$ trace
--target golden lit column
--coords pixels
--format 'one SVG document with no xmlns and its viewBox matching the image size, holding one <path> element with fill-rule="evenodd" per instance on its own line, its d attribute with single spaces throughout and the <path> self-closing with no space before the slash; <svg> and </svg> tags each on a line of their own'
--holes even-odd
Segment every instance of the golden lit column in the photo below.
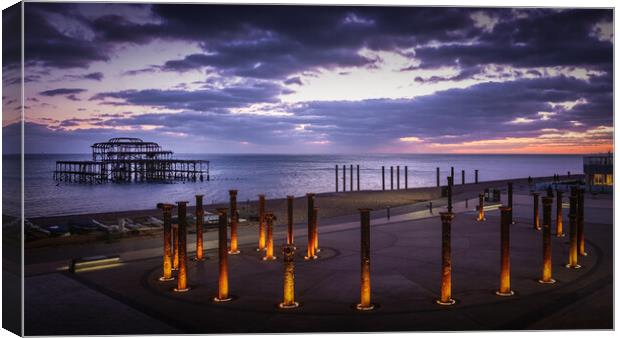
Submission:
<svg viewBox="0 0 620 338">
<path fill-rule="evenodd" d="M 313 240 L 314 250 L 315 256 L 320 250 L 318 244 L 318 208 L 313 208 L 313 219 L 312 217 L 313 223 Z"/>
<path fill-rule="evenodd" d="M 308 225 L 307 223 L 308 231 L 308 235 L 307 254 L 304 258 L 307 260 L 310 260 L 318 258 L 315 254 L 314 245 L 314 241 L 313 243 L 314 237 L 313 226 L 314 224 L 313 219 L 314 211 L 314 207 L 315 193 L 307 193 L 307 202 L 308 204 L 307 208 L 308 216 Z"/>
<path fill-rule="evenodd" d="M 455 303 L 455 301 L 451 296 L 452 287 L 451 286 L 451 224 L 454 214 L 447 212 L 441 212 L 440 215 L 442 223 L 442 266 L 441 289 L 441 294 L 440 299 L 436 300 L 437 304 L 444 305 L 451 305 Z"/>
<path fill-rule="evenodd" d="M 173 270 L 178 270 L 179 266 L 179 226 L 178 224 L 174 224 L 172 225 L 173 243 Z"/>
<path fill-rule="evenodd" d="M 360 299 L 360 303 L 355 306 L 359 310 L 365 311 L 374 309 L 374 306 L 371 302 L 370 268 L 370 213 L 371 209 L 364 208 L 358 210 L 360 211 L 361 233 L 361 278 Z"/>
<path fill-rule="evenodd" d="M 283 291 L 283 301 L 278 304 L 279 308 L 287 309 L 299 307 L 299 303 L 295 301 L 294 274 L 294 262 L 295 246 L 288 244 L 283 247 L 284 274 Z"/>
<path fill-rule="evenodd" d="M 508 204 L 507 206 L 511 209 L 509 219 L 511 224 L 514 224 L 513 217 L 513 212 L 512 214 L 513 206 L 513 184 L 512 182 L 508 182 Z"/>
<path fill-rule="evenodd" d="M 577 195 L 578 201 L 577 206 L 578 210 L 577 214 L 578 246 L 578 252 L 580 256 L 587 256 L 587 253 L 585 251 L 585 245 L 584 222 L 584 196 L 585 192 L 584 189 L 578 188 L 577 191 Z"/>
<path fill-rule="evenodd" d="M 259 196 L 258 194 L 259 200 L 259 242 L 258 246 L 257 251 L 260 251 L 265 249 L 266 238 L 265 225 L 265 196 L 264 194 L 260 194 Z"/>
<path fill-rule="evenodd" d="M 203 239 L 203 228 L 204 216 L 203 199 L 203 195 L 196 195 L 196 206 L 195 210 L 196 222 L 196 252 L 194 260 L 197 261 L 203 261 L 204 259 L 203 244 L 204 246 Z"/>
<path fill-rule="evenodd" d="M 479 193 L 479 197 L 478 214 L 477 221 L 484 221 L 486 220 L 484 210 L 484 193 Z"/>
<path fill-rule="evenodd" d="M 562 192 L 558 190 L 557 192 L 556 190 L 556 236 L 559 237 L 563 237 L 565 236 L 563 228 L 562 197 L 563 199 Z"/>
<path fill-rule="evenodd" d="M 229 301 L 232 299 L 229 295 L 228 274 L 228 258 L 227 239 L 228 227 L 227 208 L 219 208 L 217 210 L 219 218 L 218 250 L 219 261 L 218 294 L 213 300 L 217 302 L 222 302 Z"/>
<path fill-rule="evenodd" d="M 288 195 L 287 198 L 287 245 L 294 245 L 294 229 L 293 214 L 293 210 L 294 196 Z"/>
<path fill-rule="evenodd" d="M 542 235 L 543 243 L 543 255 L 542 276 L 539 281 L 540 283 L 549 284 L 555 283 L 555 281 L 552 277 L 552 262 L 551 239 L 551 207 L 553 199 L 552 197 L 542 197 L 543 213 L 543 231 Z"/>
<path fill-rule="evenodd" d="M 569 244 L 569 254 L 567 268 L 577 269 L 581 267 L 578 263 L 578 248 L 577 225 L 577 197 L 572 194 L 569 198 L 570 205 L 569 214 Z"/>
<path fill-rule="evenodd" d="M 510 217 L 511 209 L 506 206 L 500 206 L 501 217 L 500 240 L 500 262 L 501 266 L 500 277 L 500 286 L 496 294 L 500 296 L 511 296 L 515 293 L 511 290 L 510 281 Z"/>
<path fill-rule="evenodd" d="M 541 230 L 540 224 L 539 207 L 539 193 L 532 193 L 533 199 L 533 228 L 536 230 Z"/>
<path fill-rule="evenodd" d="M 162 204 L 161 208 L 163 211 L 163 230 L 164 244 L 163 267 L 163 276 L 158 279 L 161 281 L 169 281 L 175 279 L 172 275 L 172 262 L 171 241 L 172 233 L 171 224 L 172 210 L 175 205 L 169 204 Z"/>
<path fill-rule="evenodd" d="M 229 254 L 234 255 L 241 253 L 238 249 L 238 235 L 237 231 L 238 225 L 238 221 L 237 198 L 237 190 L 229 190 L 230 200 L 230 220 L 231 218 L 230 226 L 231 232 L 230 247 Z"/>
<path fill-rule="evenodd" d="M 273 229 L 273 221 L 275 217 L 274 216 L 272 212 L 267 212 L 265 216 L 267 228 L 267 238 L 266 253 L 265 257 L 262 258 L 262 260 L 275 260 L 276 258 L 274 255 Z"/>
<path fill-rule="evenodd" d="M 187 247 L 187 222 L 186 218 L 187 208 L 187 201 L 181 201 L 177 202 L 178 216 L 178 254 L 179 266 L 177 278 L 177 287 L 173 290 L 176 292 L 185 292 L 189 290 L 187 283 L 187 253 L 186 255 Z"/>
</svg>

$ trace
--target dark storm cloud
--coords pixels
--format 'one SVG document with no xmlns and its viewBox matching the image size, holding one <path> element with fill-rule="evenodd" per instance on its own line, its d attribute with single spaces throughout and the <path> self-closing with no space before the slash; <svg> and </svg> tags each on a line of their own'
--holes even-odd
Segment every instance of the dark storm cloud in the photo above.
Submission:
<svg viewBox="0 0 620 338">
<path fill-rule="evenodd" d="M 99 93 L 91 98 L 91 100 L 102 100 L 102 102 L 110 102 L 105 100 L 110 99 L 123 100 L 115 104 L 130 105 L 137 105 L 170 109 L 188 109 L 200 111 L 220 110 L 226 108 L 243 107 L 255 103 L 273 103 L 278 102 L 277 96 L 286 90 L 278 85 L 270 83 L 255 83 L 257 84 L 242 86 L 232 86 L 221 89 L 208 89 L 192 91 L 176 90 L 131 90 L 116 92 Z"/>
<path fill-rule="evenodd" d="M 51 96 L 65 95 L 69 95 L 73 94 L 73 95 L 82 93 L 87 91 L 86 89 L 76 88 L 57 88 L 59 89 L 55 89 L 43 91 L 39 93 L 40 95 L 52 97 Z"/>
<path fill-rule="evenodd" d="M 92 72 L 94 73 L 90 73 L 81 75 L 66 75 L 65 77 L 70 79 L 79 80 L 91 80 L 100 81 L 104 78 L 104 74 L 101 72 Z"/>
<path fill-rule="evenodd" d="M 288 109 L 293 116 L 271 116 L 236 114 L 218 114 L 202 111 L 188 111 L 180 113 L 149 114 L 115 118 L 103 121 L 96 125 L 111 127 L 150 125 L 160 126 L 159 131 L 185 134 L 198 136 L 206 133 L 215 138 L 232 141 L 251 140 L 257 144 L 271 145 L 294 142 L 310 142 L 327 139 L 337 146 L 360 147 L 375 147 L 389 144 L 401 137 L 414 136 L 433 142 L 441 142 L 443 136 L 450 135 L 450 142 L 460 142 L 501 137 L 534 137 L 540 134 L 540 129 L 567 129 L 572 127 L 571 121 L 579 121 L 584 124 L 582 130 L 612 123 L 612 87 L 609 79 L 595 78 L 589 82 L 561 76 L 555 78 L 523 80 L 500 83 L 485 83 L 462 89 L 452 89 L 413 99 L 381 99 L 357 101 L 324 101 L 308 102 Z M 574 102 L 584 98 L 586 103 L 576 105 L 572 110 L 553 108 L 548 102 Z M 164 95 L 155 101 L 167 102 L 161 107 L 184 108 L 186 104 L 169 102 L 173 97 Z M 522 124 L 510 124 L 517 118 L 528 118 L 534 122 Z M 537 112 L 554 112 L 550 119 L 544 121 Z M 148 99 L 145 104 L 154 105 L 154 99 Z M 305 132 L 294 129 L 303 124 Z"/>
</svg>

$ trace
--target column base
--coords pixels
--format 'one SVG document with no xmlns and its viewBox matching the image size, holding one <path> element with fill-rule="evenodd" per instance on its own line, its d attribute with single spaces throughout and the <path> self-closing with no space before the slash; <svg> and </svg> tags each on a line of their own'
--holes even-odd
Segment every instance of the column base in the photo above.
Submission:
<svg viewBox="0 0 620 338">
<path fill-rule="evenodd" d="M 578 269 L 582 267 L 581 265 L 577 264 L 576 265 L 566 264 L 565 267 L 571 269 Z"/>
<path fill-rule="evenodd" d="M 559 234 L 556 234 L 556 237 L 561 238 L 561 237 L 565 237 L 566 235 L 563 233 Z"/>
<path fill-rule="evenodd" d="M 292 304 L 287 304 L 283 302 L 282 302 L 278 304 L 278 307 L 282 309 L 290 309 L 299 307 L 301 305 L 297 302 L 293 302 Z"/>
<path fill-rule="evenodd" d="M 316 248 L 315 251 L 317 253 L 321 251 L 321 249 L 320 248 Z"/>
<path fill-rule="evenodd" d="M 204 257 L 201 258 L 195 257 L 191 259 L 193 260 L 191 261 L 201 262 L 199 261 L 204 261 L 208 258 Z"/>
<path fill-rule="evenodd" d="M 241 253 L 240 252 L 239 250 L 230 250 L 229 249 L 228 254 L 232 255 L 236 255 Z"/>
<path fill-rule="evenodd" d="M 502 292 L 498 290 L 497 292 L 496 290 L 496 295 L 504 297 L 512 296 L 514 295 L 514 291 L 510 290 L 509 292 Z"/>
<path fill-rule="evenodd" d="M 482 219 L 478 218 L 479 219 L 475 220 L 479 222 L 486 221 L 486 218 L 483 217 Z"/>
<path fill-rule="evenodd" d="M 436 303 L 440 305 L 445 306 L 453 305 L 457 302 L 454 299 L 450 298 L 449 300 L 444 302 L 445 301 L 439 300 L 441 299 L 436 300 Z"/>
<path fill-rule="evenodd" d="M 313 260 L 318 259 L 318 256 L 314 255 L 312 256 L 304 256 L 304 260 Z"/>
<path fill-rule="evenodd" d="M 261 248 L 259 247 L 255 249 L 257 252 L 263 251 L 267 249 L 265 248 Z"/>
<path fill-rule="evenodd" d="M 361 311 L 370 311 L 374 309 L 375 307 L 375 305 L 373 304 L 366 305 L 358 304 L 354 307 L 358 310 Z"/>
<path fill-rule="evenodd" d="M 278 258 L 275 256 L 268 256 L 260 258 L 264 261 L 276 260 Z"/>
<path fill-rule="evenodd" d="M 544 284 L 552 284 L 556 283 L 556 280 L 552 278 L 551 279 L 547 281 L 541 280 L 543 279 L 538 280 L 539 283 Z"/>
<path fill-rule="evenodd" d="M 177 268 L 172 268 L 172 271 L 178 271 L 179 270 L 178 266 Z"/>
<path fill-rule="evenodd" d="M 173 291 L 176 292 L 181 293 L 189 291 L 191 289 L 188 287 L 184 288 L 180 288 L 182 289 L 176 288 L 174 288 Z"/>
<path fill-rule="evenodd" d="M 216 296 L 216 297 L 213 298 L 213 301 L 216 302 L 227 302 L 232 300 L 232 297 L 222 298 L 220 298 Z"/>
<path fill-rule="evenodd" d="M 160 276 L 158 280 L 163 282 L 168 281 L 170 281 L 176 279 L 172 276 L 170 277 L 166 277 L 162 276 L 161 278 Z"/>
<path fill-rule="evenodd" d="M 582 252 L 584 253 L 579 253 L 580 256 L 588 256 L 588 253 L 586 252 Z"/>
</svg>

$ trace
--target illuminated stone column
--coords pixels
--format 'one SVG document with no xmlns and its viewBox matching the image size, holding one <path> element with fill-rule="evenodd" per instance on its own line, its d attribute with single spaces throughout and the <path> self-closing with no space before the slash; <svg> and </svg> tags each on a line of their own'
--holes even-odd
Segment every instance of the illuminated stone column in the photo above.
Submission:
<svg viewBox="0 0 620 338">
<path fill-rule="evenodd" d="M 478 184 L 478 175 L 479 171 L 477 168 L 475 171 L 475 184 Z"/>
<path fill-rule="evenodd" d="M 200 261 L 204 260 L 203 239 L 203 226 L 204 218 L 203 199 L 203 195 L 196 195 L 196 206 L 195 210 L 196 222 L 196 255 L 194 259 L 196 261 Z"/>
<path fill-rule="evenodd" d="M 320 250 L 318 244 L 318 208 L 313 208 L 313 218 L 312 216 L 313 224 L 313 241 L 315 256 Z"/>
<path fill-rule="evenodd" d="M 315 254 L 314 239 L 314 223 L 313 219 L 314 213 L 314 207 L 315 193 L 307 193 L 307 218 L 308 216 L 307 222 L 308 234 L 307 253 L 305 257 L 306 260 L 310 260 L 318 258 Z"/>
<path fill-rule="evenodd" d="M 577 206 L 578 210 L 577 214 L 578 236 L 578 252 L 580 256 L 587 256 L 587 252 L 585 250 L 585 244 L 584 221 L 584 198 L 585 190 L 580 188 L 577 191 L 577 195 L 578 201 Z"/>
<path fill-rule="evenodd" d="M 484 207 L 484 193 L 479 193 L 479 203 L 477 207 L 478 211 L 478 214 L 477 221 L 484 221 L 486 220 L 485 216 Z"/>
<path fill-rule="evenodd" d="M 361 220 L 361 277 L 360 302 L 356 306 L 357 310 L 366 311 L 374 309 L 374 306 L 371 302 L 370 268 L 370 213 L 371 209 L 359 209 Z"/>
<path fill-rule="evenodd" d="M 578 263 L 578 247 L 577 224 L 577 197 L 572 194 L 569 198 L 570 207 L 569 212 L 569 251 L 567 268 L 577 269 L 581 267 Z"/>
<path fill-rule="evenodd" d="M 393 166 L 390 166 L 390 190 L 393 190 L 394 188 Z"/>
<path fill-rule="evenodd" d="M 496 294 L 500 296 L 511 296 L 515 293 L 511 290 L 510 281 L 510 216 L 511 211 L 509 207 L 505 206 L 500 206 L 501 217 L 500 240 L 500 251 L 501 249 L 500 258 L 501 269 L 500 274 L 500 286 Z"/>
<path fill-rule="evenodd" d="M 186 255 L 187 247 L 187 219 L 186 221 L 187 203 L 189 203 L 185 201 L 177 202 L 178 216 L 178 252 L 179 268 L 177 278 L 177 287 L 173 290 L 176 292 L 185 292 L 189 290 L 187 283 L 187 253 Z"/>
<path fill-rule="evenodd" d="M 172 225 L 173 243 L 173 270 L 178 270 L 179 264 L 179 226 L 178 224 L 174 224 Z"/>
<path fill-rule="evenodd" d="M 552 262 L 551 239 L 551 209 L 553 198 L 549 197 L 542 197 L 543 211 L 543 237 L 542 235 L 543 243 L 543 255 L 542 276 L 539 281 L 540 283 L 549 284 L 555 283 L 555 281 L 552 277 Z"/>
<path fill-rule="evenodd" d="M 228 239 L 227 241 L 228 225 L 227 208 L 220 208 L 217 209 L 219 220 L 218 243 L 219 270 L 218 283 L 218 294 L 213 300 L 217 302 L 222 302 L 229 301 L 232 299 L 229 294 L 228 271 Z"/>
<path fill-rule="evenodd" d="M 294 280 L 294 261 L 295 247 L 291 245 L 285 245 L 282 250 L 284 266 L 284 272 L 283 295 L 283 301 L 278 304 L 279 308 L 286 309 L 295 308 L 299 306 L 299 303 L 295 301 Z"/>
<path fill-rule="evenodd" d="M 287 245 L 294 245 L 294 231 L 293 214 L 293 210 L 294 196 L 288 194 L 287 199 Z"/>
<path fill-rule="evenodd" d="M 563 216 L 562 209 L 563 211 L 562 200 L 562 192 L 558 190 L 557 192 L 556 190 L 556 236 L 559 237 L 563 237 L 565 236 L 563 228 Z"/>
<path fill-rule="evenodd" d="M 385 191 L 385 168 L 383 165 L 381 170 L 382 172 L 382 190 Z"/>
<path fill-rule="evenodd" d="M 436 186 L 439 187 L 440 187 L 440 168 L 438 167 L 436 167 Z"/>
<path fill-rule="evenodd" d="M 267 240 L 266 253 L 265 257 L 262 258 L 262 260 L 275 260 L 276 258 L 274 255 L 273 229 L 273 224 L 274 216 L 272 212 L 267 212 L 265 216 L 266 220 L 267 228 Z"/>
<path fill-rule="evenodd" d="M 358 165 L 356 165 L 357 177 L 357 191 L 360 191 L 360 166 Z"/>
<path fill-rule="evenodd" d="M 229 254 L 234 255 L 241 253 L 238 249 L 238 230 L 237 232 L 238 225 L 238 221 L 237 198 L 237 190 L 229 190 L 230 200 L 230 220 L 231 218 L 230 226 L 231 232 L 230 247 Z"/>
<path fill-rule="evenodd" d="M 510 209 L 510 223 L 513 224 L 514 224 L 513 217 L 513 211 L 512 213 L 513 207 L 513 184 L 512 182 L 508 182 L 508 206 Z"/>
<path fill-rule="evenodd" d="M 449 176 L 450 177 L 447 177 L 448 182 L 447 187 L 447 194 L 448 202 L 447 209 L 450 214 L 452 211 L 452 191 L 453 177 Z"/>
<path fill-rule="evenodd" d="M 340 191 L 339 190 L 339 186 L 338 169 L 338 165 L 335 165 L 335 182 L 336 192 Z"/>
<path fill-rule="evenodd" d="M 163 231 L 164 243 L 163 266 L 163 275 L 158 279 L 161 281 L 169 281 L 175 279 L 172 275 L 172 253 L 171 242 L 172 236 L 171 215 L 174 205 L 170 204 L 161 204 L 161 208 L 163 212 Z"/>
<path fill-rule="evenodd" d="M 259 242 L 258 246 L 257 251 L 261 251 L 265 249 L 266 240 L 265 221 L 265 196 L 264 194 L 260 194 L 259 196 L 258 194 L 259 200 Z"/>
<path fill-rule="evenodd" d="M 396 173 L 397 183 L 397 190 L 400 190 L 400 166 L 397 166 L 396 169 L 397 169 Z"/>
<path fill-rule="evenodd" d="M 539 193 L 532 193 L 533 199 L 533 228 L 536 230 L 541 230 L 539 212 Z"/>
<path fill-rule="evenodd" d="M 455 301 L 451 296 L 452 287 L 451 286 L 451 224 L 454 214 L 447 212 L 441 212 L 440 215 L 442 223 L 442 266 L 441 289 L 441 296 L 436 302 L 441 305 L 451 305 L 455 303 Z"/>
</svg>

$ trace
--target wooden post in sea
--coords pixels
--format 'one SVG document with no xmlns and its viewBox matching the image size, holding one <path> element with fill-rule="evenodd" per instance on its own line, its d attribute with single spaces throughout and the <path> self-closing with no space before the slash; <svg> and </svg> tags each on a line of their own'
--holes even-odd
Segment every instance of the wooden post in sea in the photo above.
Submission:
<svg viewBox="0 0 620 338">
<path fill-rule="evenodd" d="M 394 188 L 393 166 L 390 166 L 390 190 L 393 190 Z"/>
<path fill-rule="evenodd" d="M 343 187 L 342 191 L 345 192 L 346 192 L 346 165 L 343 165 L 343 175 L 342 179 Z"/>
<path fill-rule="evenodd" d="M 397 190 L 400 190 L 400 166 L 395 167 L 397 168 L 397 175 L 396 173 L 397 181 Z"/>
<path fill-rule="evenodd" d="M 335 182 L 336 192 L 340 191 L 339 190 L 339 186 L 338 171 L 338 165 L 335 165 Z"/>
<path fill-rule="evenodd" d="M 353 191 L 354 191 L 354 189 L 353 185 L 354 179 L 353 166 L 351 163 L 350 168 L 350 189 L 348 190 Z"/>
<path fill-rule="evenodd" d="M 462 185 L 466 184 L 465 183 L 465 170 L 463 170 L 461 171 Z"/>
<path fill-rule="evenodd" d="M 436 186 L 439 187 L 440 187 L 440 169 L 438 166 L 436 169 Z"/>
<path fill-rule="evenodd" d="M 357 191 L 360 191 L 360 168 L 359 163 L 357 166 L 356 164 L 357 178 Z"/>
<path fill-rule="evenodd" d="M 382 173 L 382 191 L 385 191 L 385 168 L 383 165 L 381 169 Z"/>
<path fill-rule="evenodd" d="M 479 172 L 477 168 L 475 171 L 475 184 L 478 184 L 478 172 Z"/>
<path fill-rule="evenodd" d="M 408 187 L 408 166 L 405 166 L 405 188 L 407 191 Z"/>
<path fill-rule="evenodd" d="M 453 185 L 454 183 L 454 167 L 451 167 L 451 172 L 450 176 L 452 180 Z"/>
</svg>

